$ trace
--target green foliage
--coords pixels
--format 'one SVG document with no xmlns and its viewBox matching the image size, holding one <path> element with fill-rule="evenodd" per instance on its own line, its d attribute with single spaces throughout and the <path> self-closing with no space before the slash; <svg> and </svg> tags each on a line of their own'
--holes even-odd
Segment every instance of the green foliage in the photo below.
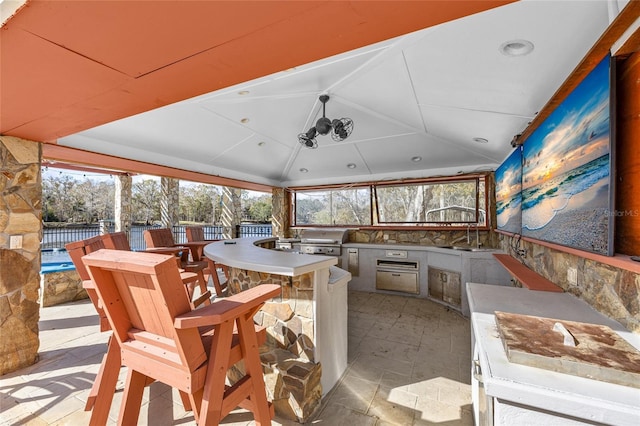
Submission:
<svg viewBox="0 0 640 426">
<path fill-rule="evenodd" d="M 100 220 L 113 217 L 114 184 L 107 182 L 97 182 L 87 179 L 81 181 L 74 179 L 71 175 L 60 175 L 43 179 L 43 221 L 95 223 Z"/>
<path fill-rule="evenodd" d="M 253 200 L 243 200 L 244 204 L 248 205 L 247 209 L 249 214 L 249 217 L 253 220 L 262 223 L 266 223 L 271 221 L 272 211 L 272 204 L 270 195 L 266 195 Z"/>
<path fill-rule="evenodd" d="M 43 178 L 43 193 L 42 216 L 44 222 L 71 222 L 94 223 L 101 220 L 114 220 L 115 186 L 114 181 L 78 180 L 71 175 L 61 173 L 56 176 L 51 176 Z M 184 184 L 180 186 L 179 207 L 179 220 L 183 222 L 221 225 L 222 207 L 222 187 L 208 184 Z M 151 223 L 161 220 L 161 185 L 157 179 L 145 179 L 132 184 L 131 215 L 132 222 Z M 270 222 L 272 212 L 271 195 L 267 194 L 257 197 L 244 190 L 241 197 L 243 211 L 247 212 L 247 218 L 257 222 L 266 223 Z"/>
<path fill-rule="evenodd" d="M 147 223 L 161 220 L 161 192 L 160 183 L 152 179 L 146 179 L 141 181 L 137 182 L 132 185 L 132 191 L 131 210 L 132 220 Z"/>
</svg>

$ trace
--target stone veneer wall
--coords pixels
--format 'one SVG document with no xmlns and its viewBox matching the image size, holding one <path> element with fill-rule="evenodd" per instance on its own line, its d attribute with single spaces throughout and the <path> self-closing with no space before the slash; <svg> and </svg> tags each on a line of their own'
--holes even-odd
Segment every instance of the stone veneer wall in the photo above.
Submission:
<svg viewBox="0 0 640 426">
<path fill-rule="evenodd" d="M 286 188 L 276 188 L 278 187 L 272 189 L 272 235 L 275 237 L 279 237 L 286 238 L 290 237 L 290 221 L 288 195 Z"/>
<path fill-rule="evenodd" d="M 42 286 L 41 284 L 42 297 L 41 302 L 43 307 L 53 306 L 59 304 L 88 298 L 88 294 L 82 285 L 82 281 L 75 269 L 71 270 L 61 271 L 42 274 Z"/>
<path fill-rule="evenodd" d="M 0 337 L 0 375 L 31 365 L 36 361 L 39 344 L 38 336 L 40 272 L 40 244 L 42 231 L 41 212 L 41 200 L 42 186 L 40 169 L 41 153 L 41 144 L 12 137 L 0 136 Z M 20 248 L 11 249 L 11 236 L 16 236 L 22 239 Z"/>
<path fill-rule="evenodd" d="M 388 230 L 353 230 L 349 231 L 348 241 L 352 243 L 387 244 L 420 245 L 425 246 L 440 246 L 444 245 L 467 246 L 476 246 L 476 232 L 472 227 L 467 235 L 467 230 Z M 497 239 L 493 234 L 487 231 L 478 231 L 479 238 L 481 247 L 496 247 Z M 470 242 L 466 243 L 468 234 Z"/>
<path fill-rule="evenodd" d="M 132 220 L 131 219 L 132 177 L 129 175 L 119 175 L 115 181 L 115 232 L 125 232 L 128 238 L 130 237 L 131 225 Z"/>
<path fill-rule="evenodd" d="M 171 229 L 175 225 L 179 224 L 179 216 L 178 212 L 179 208 L 179 180 L 173 178 L 161 177 L 161 221 L 164 227 Z"/>
<path fill-rule="evenodd" d="M 322 396 L 321 375 L 321 365 L 314 360 L 315 336 L 313 318 L 313 272 L 294 277 L 289 277 L 239 269 L 230 267 L 228 286 L 230 296 L 264 283 L 280 284 L 282 289 L 281 297 L 267 302 L 254 318 L 257 324 L 267 328 L 267 343 L 261 347 L 261 356 L 268 398 L 274 405 L 275 411 L 282 417 L 304 423 L 309 419 L 320 405 Z M 234 381 L 240 378 L 231 372 L 229 377 Z"/>
<path fill-rule="evenodd" d="M 525 249 L 526 253 L 524 260 L 525 265 L 556 284 L 566 291 L 584 300 L 599 312 L 619 322 L 630 331 L 634 333 L 640 333 L 640 274 L 629 271 L 527 241 L 521 241 L 520 248 Z M 568 284 L 567 271 L 570 266 L 577 269 L 577 285 Z M 510 237 L 504 236 L 500 243 L 501 247 L 505 252 L 510 253 Z"/>
</svg>

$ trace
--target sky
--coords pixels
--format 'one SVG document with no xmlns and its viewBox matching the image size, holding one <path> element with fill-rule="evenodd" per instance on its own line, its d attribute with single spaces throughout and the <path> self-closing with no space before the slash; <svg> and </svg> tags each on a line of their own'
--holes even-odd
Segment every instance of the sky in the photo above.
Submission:
<svg viewBox="0 0 640 426">
<path fill-rule="evenodd" d="M 42 179 L 66 175 L 72 176 L 75 180 L 82 181 L 88 179 L 97 182 L 105 182 L 114 181 L 115 177 L 107 174 L 86 172 L 64 169 L 60 169 L 52 167 L 43 167 L 42 172 Z M 160 181 L 160 177 L 152 175 L 134 175 L 132 178 L 132 183 L 136 183 L 145 180 L 153 180 Z M 268 193 L 253 191 L 247 191 L 250 198 L 255 198 L 263 196 Z M 183 180 L 180 181 L 180 186 L 184 187 L 189 186 L 198 185 L 202 183 Z"/>
<path fill-rule="evenodd" d="M 609 74 L 609 58 L 608 55 L 525 141 L 524 148 L 523 189 L 538 185 L 550 179 L 609 153 L 609 95 L 610 91 Z"/>
<path fill-rule="evenodd" d="M 521 191 L 522 164 L 521 149 L 518 147 L 503 163 L 495 172 L 496 188 L 496 199 L 499 201 L 509 199 Z"/>
</svg>

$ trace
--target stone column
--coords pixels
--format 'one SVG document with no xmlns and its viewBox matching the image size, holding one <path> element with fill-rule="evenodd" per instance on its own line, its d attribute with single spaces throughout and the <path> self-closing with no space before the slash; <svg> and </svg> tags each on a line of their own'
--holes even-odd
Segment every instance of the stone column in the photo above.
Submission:
<svg viewBox="0 0 640 426">
<path fill-rule="evenodd" d="M 241 190 L 236 188 L 228 187 L 222 187 L 222 214 L 223 236 L 224 239 L 236 238 L 236 226 L 240 224 L 242 215 L 241 212 Z"/>
<path fill-rule="evenodd" d="M 125 232 L 128 239 L 130 235 L 131 225 L 131 209 L 132 187 L 132 177 L 129 175 L 119 175 L 115 181 L 115 232 Z"/>
<path fill-rule="evenodd" d="M 39 344 L 38 330 L 39 310 L 40 266 L 41 262 L 40 243 L 42 236 L 42 185 L 40 169 L 41 157 L 41 144 L 9 136 L 0 136 L 0 337 L 0 376 L 36 363 Z"/>
<path fill-rule="evenodd" d="M 273 188 L 272 193 L 272 236 L 277 237 L 286 238 L 290 237 L 290 204 L 287 192 L 285 188 Z"/>
<path fill-rule="evenodd" d="M 179 224 L 179 217 L 178 213 L 179 207 L 179 180 L 177 179 L 162 177 L 161 180 L 161 221 L 164 227 L 173 229 L 173 226 Z"/>
</svg>

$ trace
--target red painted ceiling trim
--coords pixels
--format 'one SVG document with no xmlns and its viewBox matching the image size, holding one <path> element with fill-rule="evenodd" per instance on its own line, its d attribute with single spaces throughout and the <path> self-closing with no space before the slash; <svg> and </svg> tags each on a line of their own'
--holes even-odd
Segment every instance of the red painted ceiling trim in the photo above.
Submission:
<svg viewBox="0 0 640 426">
<path fill-rule="evenodd" d="M 513 1 L 325 1 L 223 2 L 159 2 L 29 1 L 0 31 L 0 74 L 2 81 L 0 96 L 0 133 L 42 142 L 55 142 L 58 138 L 125 117 L 404 34 L 506 4 Z"/>
<path fill-rule="evenodd" d="M 46 143 L 42 145 L 42 157 L 47 159 L 52 167 L 60 167 L 50 162 L 58 162 L 78 164 L 93 166 L 98 166 L 104 169 L 114 170 L 174 178 L 182 180 L 232 187 L 262 192 L 271 192 L 273 187 L 267 185 L 184 170 L 107 155 Z M 109 170 L 104 170 L 104 174 L 110 174 Z M 69 168 L 63 165 L 63 168 Z"/>
</svg>

